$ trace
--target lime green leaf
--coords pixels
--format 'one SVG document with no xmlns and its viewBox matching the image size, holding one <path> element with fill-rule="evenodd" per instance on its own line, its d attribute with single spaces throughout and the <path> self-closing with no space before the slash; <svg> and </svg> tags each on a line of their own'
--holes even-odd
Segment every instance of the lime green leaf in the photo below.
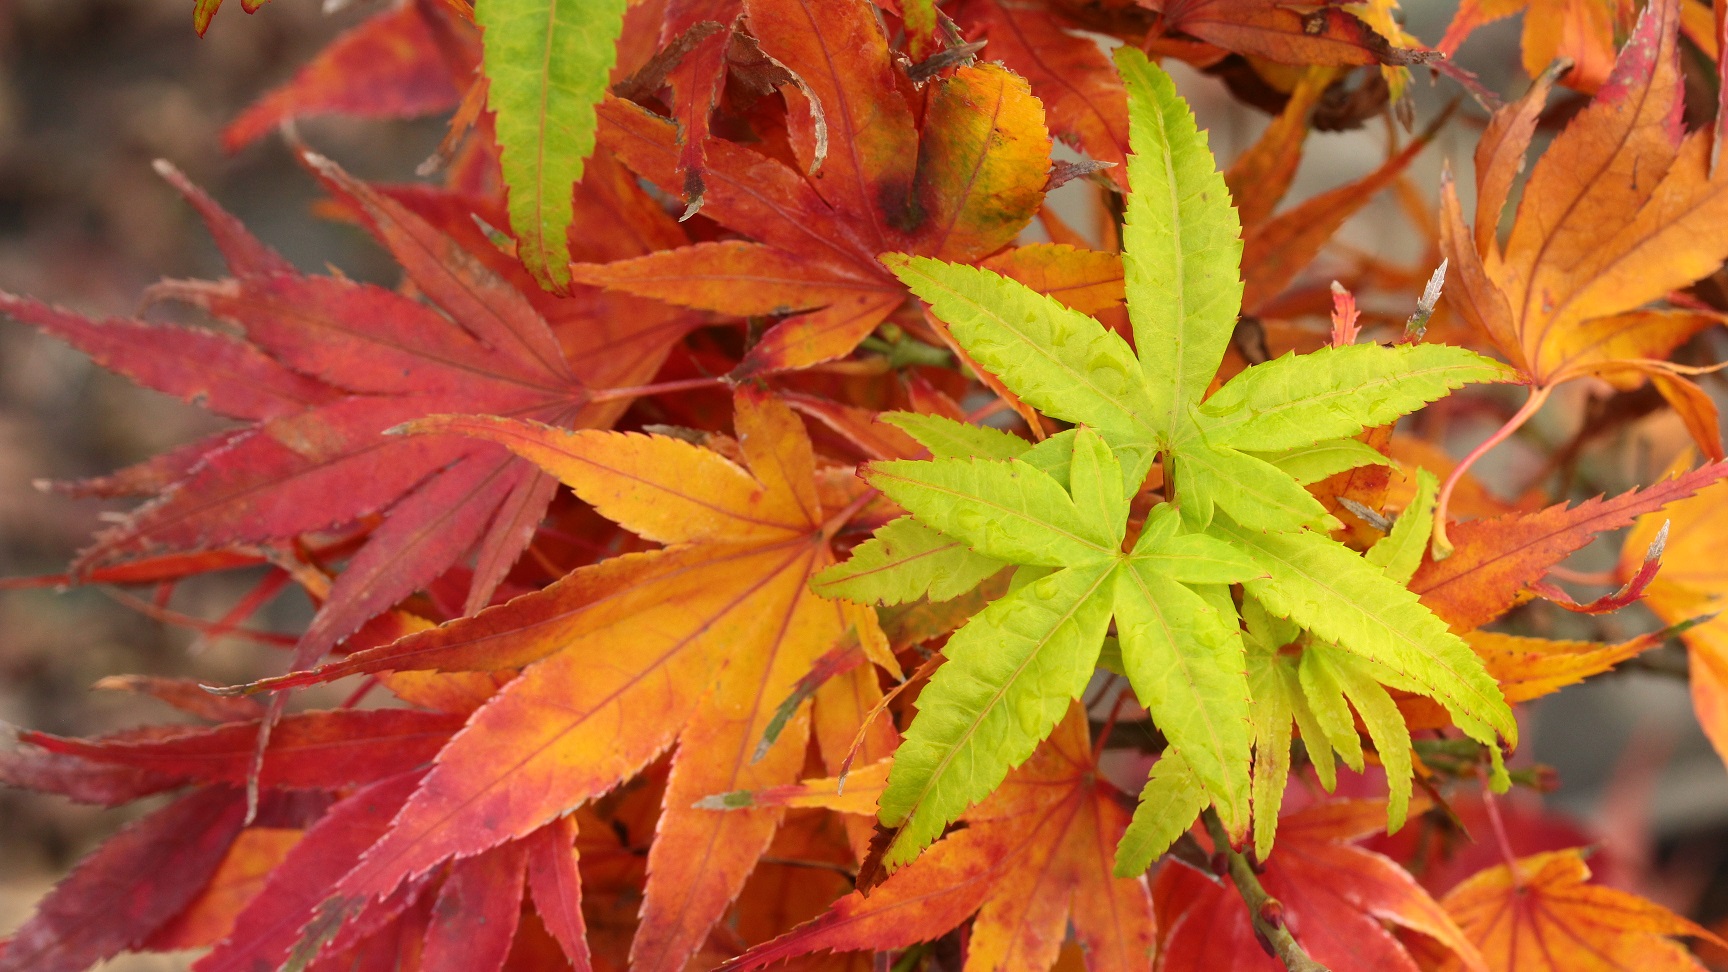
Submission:
<svg viewBox="0 0 1728 972">
<path fill-rule="evenodd" d="M 1042 440 L 1019 457 L 1028 464 L 1049 475 L 1065 489 L 1070 489 L 1070 467 L 1072 463 L 1076 430 L 1067 430 Z"/>
<path fill-rule="evenodd" d="M 1370 464 L 1390 466 L 1392 461 L 1373 448 L 1358 440 L 1345 438 L 1320 441 L 1315 444 L 1272 453 L 1246 452 L 1282 470 L 1302 485 L 1307 485 L 1348 470 Z"/>
<path fill-rule="evenodd" d="M 981 554 L 1014 563 L 1062 566 L 1093 561 L 1113 555 L 1121 541 L 1112 544 L 1109 535 L 1082 517 L 1067 492 L 1047 474 L 1020 460 L 945 459 L 929 461 L 900 460 L 870 463 L 860 475 L 931 528 L 962 541 Z"/>
<path fill-rule="evenodd" d="M 1420 564 L 1432 531 L 1433 509 L 1436 501 L 1437 479 L 1425 469 L 1418 469 L 1416 494 L 1399 517 L 1389 534 L 1375 543 L 1364 557 L 1368 562 L 1382 568 L 1388 578 L 1399 584 L 1408 584 Z"/>
<path fill-rule="evenodd" d="M 880 527 L 871 539 L 856 547 L 847 561 L 830 567 L 811 578 L 811 589 L 820 596 L 884 605 L 900 604 L 926 597 L 933 601 L 944 601 L 962 595 L 1005 566 L 1003 562 L 977 553 L 961 542 L 918 523 L 911 517 L 901 517 Z"/>
<path fill-rule="evenodd" d="M 1319 737 L 1305 737 L 1310 751 L 1326 746 L 1336 751 L 1350 768 L 1358 772 L 1364 768 L 1363 756 L 1353 717 L 1334 666 L 1330 664 L 1324 649 L 1312 646 L 1304 650 L 1300 664 L 1299 677 L 1303 693 L 1321 732 Z"/>
<path fill-rule="evenodd" d="M 1140 875 L 1188 829 L 1208 803 L 1208 798 L 1198 779 L 1176 751 L 1167 750 L 1153 767 L 1131 821 L 1118 843 L 1113 871 L 1117 877 L 1130 878 Z"/>
<path fill-rule="evenodd" d="M 1123 235 L 1123 255 L 1127 303 L 1146 378 L 1159 404 L 1153 424 L 1168 438 L 1186 421 L 1188 404 L 1198 402 L 1216 372 L 1234 328 L 1243 293 L 1239 272 L 1242 250 L 1239 219 L 1203 134 L 1169 76 L 1132 45 L 1116 51 L 1116 61 L 1128 91 L 1130 119 L 1129 193 Z"/>
<path fill-rule="evenodd" d="M 1121 466 L 1101 437 L 1089 428 L 1082 427 L 1076 431 L 1073 443 L 1069 482 L 1069 490 L 1077 510 L 1092 528 L 1112 538 L 1111 550 L 1119 550 L 1125 535 L 1128 501 L 1123 485 Z"/>
<path fill-rule="evenodd" d="M 1276 651 L 1296 641 L 1300 633 L 1300 628 L 1289 620 L 1272 614 L 1255 598 L 1248 596 L 1243 598 L 1241 612 L 1248 638 L 1270 651 Z"/>
<path fill-rule="evenodd" d="M 955 421 L 941 416 L 908 412 L 890 412 L 882 415 L 881 420 L 904 431 L 931 452 L 935 458 L 964 458 L 1009 459 L 1019 457 L 1031 447 L 1031 443 L 1004 431 Z"/>
<path fill-rule="evenodd" d="M 1284 531 L 1326 523 L 1332 518 L 1319 501 L 1287 475 L 1266 462 L 1228 448 L 1215 449 L 1192 442 L 1175 455 L 1179 475 L 1186 472 L 1186 479 L 1178 478 L 1178 496 L 1185 509 L 1192 502 L 1220 508 L 1239 524 L 1257 530 Z"/>
<path fill-rule="evenodd" d="M 1491 761 L 1489 777 L 1489 786 L 1491 793 L 1502 794 L 1508 792 L 1511 786 L 1511 779 L 1504 763 L 1503 755 L 1498 747 L 1490 745 L 1486 747 Z"/>
<path fill-rule="evenodd" d="M 1059 571 L 1061 568 L 1037 565 L 1025 565 L 1016 567 L 1010 576 L 1008 588 L 1006 593 L 1013 594 Z"/>
<path fill-rule="evenodd" d="M 1211 446 L 1229 446 L 1272 452 L 1358 434 L 1365 427 L 1385 424 L 1465 384 L 1510 380 L 1513 371 L 1469 350 L 1442 345 L 1407 344 L 1390 347 L 1364 344 L 1325 348 L 1300 356 L 1292 354 L 1244 370 L 1206 401 L 1197 418 L 1200 433 Z"/>
<path fill-rule="evenodd" d="M 1292 713 L 1301 737 L 1305 741 L 1308 758 L 1323 789 L 1328 792 L 1335 791 L 1337 783 L 1337 772 L 1334 751 L 1328 743 L 1324 727 L 1298 684 L 1292 688 L 1289 698 Z M 1295 677 L 1297 673 L 1292 671 L 1288 677 Z"/>
<path fill-rule="evenodd" d="M 1282 649 L 1297 642 L 1301 634 L 1300 628 L 1288 620 L 1269 613 L 1257 599 L 1246 594 L 1242 600 L 1242 615 L 1248 652 L 1251 693 L 1257 713 L 1264 691 L 1273 690 L 1281 691 L 1289 711 L 1306 743 L 1309 759 L 1323 788 L 1329 792 L 1336 787 L 1336 766 L 1333 752 L 1321 723 L 1310 708 L 1299 682 L 1297 665 L 1301 656 L 1288 654 Z M 1257 819 L 1264 801 L 1272 798 L 1262 794 L 1260 787 L 1273 785 L 1256 774 L 1255 781 L 1255 804 Z M 1271 663 L 1284 683 L 1265 685 L 1256 679 L 1265 679 L 1264 667 Z M 1282 784 L 1277 791 L 1281 800 Z"/>
<path fill-rule="evenodd" d="M 1310 653 L 1321 653 L 1327 656 L 1338 682 L 1367 729 L 1387 776 L 1389 788 L 1388 817 L 1388 833 L 1401 828 L 1407 816 L 1413 783 L 1413 770 L 1410 735 L 1402 714 L 1385 689 L 1374 679 L 1361 660 L 1329 648 L 1309 648 Z"/>
<path fill-rule="evenodd" d="M 880 259 L 949 326 L 956 339 L 979 364 L 993 372 L 1021 398 L 1055 418 L 1092 425 L 1116 450 L 1133 449 L 1146 455 L 1126 464 L 1150 463 L 1150 446 L 1158 436 L 1146 420 L 1154 406 L 1138 363 L 1126 342 L 1095 320 L 1019 283 L 985 269 L 890 253 Z"/>
<path fill-rule="evenodd" d="M 1259 859 L 1266 860 L 1272 851 L 1283 794 L 1288 780 L 1293 720 L 1293 698 L 1301 695 L 1293 660 L 1277 651 L 1251 648 L 1247 653 L 1247 676 L 1252 703 L 1250 711 L 1254 736 L 1255 752 L 1252 779 L 1252 800 L 1254 820 L 1254 847 Z"/>
<path fill-rule="evenodd" d="M 1289 618 L 1321 638 L 1387 667 L 1445 707 L 1457 725 L 1476 740 L 1493 745 L 1495 732 L 1515 745 L 1518 728 L 1500 690 L 1475 654 L 1409 591 L 1339 543 L 1312 533 L 1266 533 L 1222 522 L 1214 530 L 1245 548 L 1271 576 L 1267 579 L 1246 581 L 1244 587 L 1273 613 Z"/>
<path fill-rule="evenodd" d="M 1209 528 L 1215 513 L 1216 477 L 1207 475 L 1198 463 L 1185 462 L 1176 456 L 1176 462 L 1166 464 L 1166 468 L 1172 470 L 1174 490 L 1175 506 L 1179 513 L 1181 525 L 1190 532 L 1199 533 Z"/>
<path fill-rule="evenodd" d="M 1203 534 L 1184 534 L 1160 538 L 1143 533 L 1133 555 L 1133 560 L 1177 581 L 1190 584 L 1230 584 L 1266 576 L 1266 572 L 1250 557 L 1219 539 Z"/>
<path fill-rule="evenodd" d="M 1226 584 L 1195 584 L 1186 585 L 1212 607 L 1219 617 L 1228 620 L 1239 638 L 1240 622 L 1238 608 L 1230 586 Z"/>
<path fill-rule="evenodd" d="M 488 82 L 487 104 L 494 114 L 503 177 L 508 190 L 508 212 L 522 262 L 542 285 L 562 289 L 568 285 L 570 259 L 567 235 L 572 219 L 573 192 L 595 141 L 595 106 L 605 93 L 626 6 L 625 0 L 590 0 L 580 4 L 555 0 L 476 0 L 474 18 L 483 31 L 482 71 Z"/>
<path fill-rule="evenodd" d="M 1182 521 L 1176 507 L 1168 503 L 1161 503 L 1154 506 L 1145 517 L 1139 537 L 1135 545 L 1135 551 L 1151 552 L 1168 539 L 1177 535 L 1181 527 Z"/>
<path fill-rule="evenodd" d="M 1226 619 L 1195 592 L 1147 568 L 1138 558 L 1118 569 L 1114 600 L 1117 629 L 1130 684 L 1156 724 L 1198 777 L 1231 835 L 1245 834 L 1249 819 L 1249 775 L 1252 739 L 1243 647 L 1234 609 Z"/>
<path fill-rule="evenodd" d="M 890 867 L 909 861 L 965 809 L 997 788 L 1010 768 L 1023 762 L 1083 691 L 1092 674 L 1109 619 L 1108 585 L 1113 564 L 1106 562 L 1057 571 L 993 603 L 950 638 L 944 650 L 947 659 L 920 694 L 918 714 L 897 752 L 879 807 L 881 824 L 897 830 L 883 858 Z"/>
</svg>

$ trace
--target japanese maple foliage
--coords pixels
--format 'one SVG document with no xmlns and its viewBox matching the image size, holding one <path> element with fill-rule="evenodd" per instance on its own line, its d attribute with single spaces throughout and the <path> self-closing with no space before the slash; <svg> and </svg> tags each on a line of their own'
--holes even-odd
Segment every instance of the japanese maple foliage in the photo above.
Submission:
<svg viewBox="0 0 1728 972">
<path fill-rule="evenodd" d="M 1594 884 L 1579 841 L 1506 792 L 1547 778 L 1517 753 L 1520 707 L 1684 638 L 1699 721 L 1728 755 L 1728 655 L 1720 613 L 1724 455 L 1711 385 L 1722 289 L 1699 285 L 1728 259 L 1728 166 L 1681 66 L 1719 58 L 1727 18 L 1688 0 L 1463 3 L 1435 49 L 1403 31 L 1395 2 L 928 0 L 404 0 L 380 6 L 227 128 L 231 150 L 302 117 L 449 115 L 449 133 L 420 180 L 369 184 L 283 132 L 336 218 L 358 225 L 401 267 L 395 287 L 296 269 L 166 161 L 157 165 L 214 237 L 228 276 L 155 284 L 139 317 L 98 320 L 0 291 L 0 313 L 234 424 L 134 466 L 59 489 L 138 503 L 49 582 L 160 586 L 150 613 L 222 637 L 293 586 L 316 606 L 305 630 L 257 635 L 289 651 L 249 684 L 219 687 L 144 675 L 103 681 L 176 707 L 183 719 L 85 738 L 25 730 L 0 760 L 3 782 L 106 807 L 156 799 L 71 871 L 0 949 L 0 972 L 75 972 L 123 952 L 195 950 L 199 972 L 760 968 L 972 970 L 1529 970 L 1701 968 L 1685 941 L 1713 933 L 1632 891 Z M 1601 425 L 1631 429 L 1659 410 L 1707 456 L 1607 497 L 1573 487 L 1582 454 L 1614 450 L 1581 433 L 1504 500 L 1471 469 L 1574 382 L 1602 388 Z M 1452 175 L 1421 185 L 1409 168 L 1456 115 L 1414 120 L 1410 73 L 1425 66 L 1481 100 L 1471 216 Z M 1395 135 L 1365 176 L 1287 202 L 1310 132 L 1359 126 L 1379 114 Z M 1173 63 L 1202 68 L 1272 121 L 1242 153 L 1222 158 L 1183 95 Z M 1480 24 L 1521 11 L 1529 87 L 1499 100 L 1448 58 Z M 1396 188 L 1424 263 L 1409 267 L 1341 245 L 1338 232 L 1382 188 Z M 219 619 L 188 618 L 167 606 L 180 581 L 242 567 L 259 578 Z M 1611 592 L 1573 596 L 1566 561 L 1599 536 L 1631 525 Z M 1590 97 L 1523 172 L 1558 82 Z M 1643 599 L 1666 626 L 1635 634 L 1597 619 Z M 1472 416 L 1511 417 L 1463 459 L 1447 452 Z M 295 705 L 299 689 L 348 679 L 356 691 L 330 710 Z M 1518 607 L 1577 615 L 1565 639 Z M 221 2 L 198 0 L 201 33 Z"/>
</svg>

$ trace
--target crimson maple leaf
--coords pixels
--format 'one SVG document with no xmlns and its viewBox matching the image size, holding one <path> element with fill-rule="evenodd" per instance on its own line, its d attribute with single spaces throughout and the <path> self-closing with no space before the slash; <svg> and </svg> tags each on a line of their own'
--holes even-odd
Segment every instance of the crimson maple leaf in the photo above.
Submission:
<svg viewBox="0 0 1728 972">
<path fill-rule="evenodd" d="M 228 936 L 240 912 L 256 900 L 265 873 L 318 852 L 315 839 L 293 858 L 300 830 L 320 818 L 333 795 L 418 773 L 462 724 L 462 714 L 405 709 L 315 711 L 286 716 L 276 728 L 258 769 L 253 768 L 263 708 L 246 700 L 252 718 L 205 727 L 177 725 L 145 727 L 87 740 L 30 732 L 19 737 L 28 748 L 0 756 L 0 780 L 89 802 L 115 804 L 189 786 L 193 788 L 99 847 L 45 898 L 36 912 L 0 953 L 0 967 L 10 972 L 73 972 L 124 950 L 154 950 L 211 946 Z M 310 910 L 297 921 L 272 927 L 285 958 Z M 185 701 L 184 707 L 213 714 L 241 707 L 207 695 L 210 702 Z M 262 790 L 250 824 L 244 786 L 254 779 Z M 290 866 L 269 879 L 274 885 L 305 879 Z M 287 907 L 274 897 L 265 909 Z"/>
<path fill-rule="evenodd" d="M 738 377 L 810 365 L 846 354 L 906 300 L 906 290 L 875 258 L 885 251 L 905 251 L 971 262 L 1006 247 L 1039 209 L 1048 177 L 1050 143 L 1041 108 L 1023 80 L 994 64 L 964 68 L 933 86 L 917 124 L 875 13 L 863 0 L 751 0 L 743 5 L 761 49 L 803 80 L 786 90 L 789 148 L 803 172 L 734 142 L 709 137 L 701 143 L 707 160 L 703 213 L 749 239 L 709 242 L 627 261 L 573 266 L 574 280 L 741 317 L 788 314 L 751 349 L 737 372 Z M 599 142 L 670 194 L 682 191 L 680 135 L 676 123 L 614 97 L 601 104 Z"/>
<path fill-rule="evenodd" d="M 1438 903 L 1397 862 L 1353 844 L 1385 828 L 1385 802 L 1376 800 L 1334 800 L 1290 814 L 1279 820 L 1279 846 L 1259 879 L 1283 906 L 1282 919 L 1313 958 L 1336 972 L 1416 971 L 1416 964 L 1386 925 L 1391 924 L 1420 934 L 1442 946 L 1461 967 L 1485 972 L 1481 957 Z M 1165 864 L 1152 885 L 1160 926 L 1160 968 L 1173 972 L 1206 972 L 1221 969 L 1276 971 L 1282 966 L 1262 950 L 1242 899 L 1234 890 L 1174 859 Z"/>
<path fill-rule="evenodd" d="M 286 120 L 328 114 L 368 118 L 406 118 L 439 113 L 456 107 L 479 59 L 478 36 L 470 20 L 457 16 L 449 5 L 432 0 L 410 0 L 382 11 L 341 34 L 298 71 L 291 80 L 265 94 L 234 119 L 222 132 L 223 147 L 232 153 L 262 137 Z"/>
<path fill-rule="evenodd" d="M 623 336 L 611 320 L 577 331 L 592 307 L 579 301 L 561 335 L 522 292 L 410 209 L 346 175 L 330 161 L 310 158 L 328 186 L 390 248 L 417 287 L 438 309 L 395 292 L 334 276 L 302 276 L 172 170 L 164 170 L 202 213 L 236 276 L 223 282 L 164 282 L 155 293 L 192 302 L 240 329 L 243 339 L 208 330 L 116 320 L 96 322 L 2 293 L 0 309 L 61 337 L 135 380 L 252 424 L 167 454 L 94 486 L 105 493 L 157 490 L 156 497 L 106 534 L 74 564 L 74 576 L 151 555 L 283 542 L 309 532 L 353 528 L 381 515 L 337 578 L 314 622 L 296 646 L 294 668 L 307 666 L 366 622 L 476 552 L 466 609 L 483 607 L 532 537 L 557 483 L 497 445 L 454 437 L 386 438 L 380 433 L 403 422 L 439 412 L 491 411 L 570 427 L 607 426 L 627 407 L 630 395 L 596 394 L 586 377 L 630 387 L 651 378 L 692 319 L 649 315 Z M 621 215 L 638 222 L 668 219 L 638 189 Z M 638 240 L 665 235 L 651 227 Z"/>
</svg>

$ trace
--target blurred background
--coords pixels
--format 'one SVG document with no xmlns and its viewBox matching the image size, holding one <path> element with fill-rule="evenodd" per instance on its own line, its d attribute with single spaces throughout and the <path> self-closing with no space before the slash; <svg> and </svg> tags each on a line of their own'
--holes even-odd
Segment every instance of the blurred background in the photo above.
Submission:
<svg viewBox="0 0 1728 972">
<path fill-rule="evenodd" d="M 216 139 L 224 123 L 380 3 L 356 2 L 326 16 L 317 0 L 276 0 L 252 17 L 230 2 L 202 40 L 191 30 L 191 0 L 0 0 L 0 287 L 93 315 L 132 315 L 143 288 L 161 277 L 221 277 L 221 261 L 190 211 L 150 167 L 155 158 L 169 159 L 302 269 L 336 266 L 351 277 L 393 283 L 396 271 L 358 232 L 314 217 L 312 184 L 276 138 L 226 157 Z M 1697 919 L 1713 923 L 1728 912 L 1728 774 L 1695 725 L 1684 683 L 1673 675 L 1634 668 L 1528 707 L 1522 762 L 1554 766 L 1561 782 L 1548 803 L 1576 819 L 1581 841 L 1601 842 L 1610 877 Z M 56 574 L 117 507 L 42 491 L 33 483 L 109 472 L 211 430 L 216 420 L 175 400 L 136 388 L 61 345 L 10 322 L 0 322 L 0 579 Z M 0 587 L 0 725 L 82 735 L 175 718 L 165 706 L 124 692 L 91 690 L 106 675 L 148 672 L 229 684 L 278 671 L 283 661 L 274 649 L 235 637 L 209 641 L 144 615 L 111 591 Z M 136 811 L 83 808 L 61 799 L 0 789 L 0 936 L 18 926 L 56 877 Z M 437 143 L 441 124 L 321 121 L 304 124 L 304 137 L 364 178 L 406 180 Z M 1599 448 L 1606 460 L 1586 469 L 1591 487 L 1615 492 L 1651 479 L 1685 439 L 1676 422 L 1660 417 Z M 1312 135 L 1295 198 L 1365 175 L 1383 156 L 1386 132 L 1377 119 L 1358 132 Z M 1233 101 L 1218 81 L 1191 73 L 1179 76 L 1220 156 L 1228 158 L 1252 143 L 1268 117 Z M 1503 96 L 1522 92 L 1517 19 L 1481 30 L 1463 47 L 1459 60 Z M 1355 247 L 1412 262 L 1424 249 L 1395 205 L 1382 199 L 1352 223 L 1343 239 Z M 1431 199 L 1445 158 L 1468 185 L 1469 153 L 1486 113 L 1467 101 L 1449 132 L 1412 170 L 1412 183 Z M 172 609 L 207 619 L 221 613 L 256 577 L 221 576 L 179 588 Z M 1439 39 L 1455 5 L 1445 0 L 1406 0 L 1407 30 L 1430 45 Z M 1484 473 L 1510 497 L 1522 489 L 1533 460 L 1510 447 Z M 1533 433 L 1552 443 L 1569 437 L 1583 410 L 1550 406 Z M 1459 92 L 1418 76 L 1416 117 L 1419 127 Z M 304 623 L 305 607 L 286 596 L 255 624 L 289 632 Z M 1535 604 L 1517 621 L 1543 633 L 1566 634 L 1574 619 Z M 1627 636 L 1659 626 L 1634 608 L 1608 619 L 1600 634 Z M 1575 563 L 1583 571 L 1611 566 L 1619 541 L 1610 536 Z M 184 956 L 117 959 L 110 969 L 183 969 Z"/>
<path fill-rule="evenodd" d="M 341 30 L 380 8 L 364 2 L 327 17 L 316 0 L 281 0 L 252 17 L 231 2 L 202 40 L 194 32 L 187 0 L 0 0 L 0 287 L 95 316 L 135 314 L 143 288 L 162 277 L 221 277 L 223 264 L 193 213 L 151 167 L 157 157 L 172 161 L 298 266 L 316 269 L 328 263 L 359 279 L 395 282 L 391 261 L 356 231 L 312 216 L 313 184 L 275 137 L 228 158 L 217 144 L 221 127 L 260 94 L 284 81 Z M 57 574 L 119 505 L 43 492 L 34 483 L 108 472 L 212 430 L 220 421 L 170 397 L 137 388 L 60 344 L 9 321 L 0 324 L 0 578 Z M 82 735 L 178 717 L 161 703 L 120 691 L 92 691 L 95 681 L 121 672 L 178 675 L 229 684 L 281 669 L 277 649 L 240 639 L 199 640 L 188 630 L 150 619 L 105 590 L 0 589 L 0 725 Z M 149 806 L 110 811 L 0 787 L 0 935 L 19 926 L 54 880 L 107 834 Z M 390 124 L 333 121 L 308 124 L 304 135 L 364 177 L 406 179 L 435 146 L 443 130 L 438 122 Z M 172 609 L 208 619 L 224 611 L 258 577 L 239 572 L 180 586 Z M 253 623 L 293 632 L 310 613 L 292 594 Z M 175 958 L 129 955 L 110 964 L 117 969 L 175 969 L 187 964 Z"/>
</svg>

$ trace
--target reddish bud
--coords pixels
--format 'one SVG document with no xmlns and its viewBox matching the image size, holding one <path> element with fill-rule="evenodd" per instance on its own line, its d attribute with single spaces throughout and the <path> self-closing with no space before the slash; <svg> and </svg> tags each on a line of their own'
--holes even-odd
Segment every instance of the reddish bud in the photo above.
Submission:
<svg viewBox="0 0 1728 972">
<path fill-rule="evenodd" d="M 1276 958 L 1276 952 L 1271 942 L 1258 925 L 1254 926 L 1254 934 L 1256 939 L 1267 956 Z"/>
</svg>

